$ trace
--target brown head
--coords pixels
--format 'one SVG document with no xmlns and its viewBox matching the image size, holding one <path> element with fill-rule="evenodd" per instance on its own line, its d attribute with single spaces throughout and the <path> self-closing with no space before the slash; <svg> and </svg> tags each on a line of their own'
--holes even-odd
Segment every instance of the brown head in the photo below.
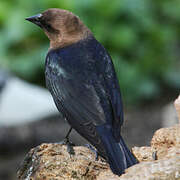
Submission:
<svg viewBox="0 0 180 180">
<path fill-rule="evenodd" d="M 64 47 L 77 42 L 85 38 L 86 38 L 92 34 L 89 29 L 85 26 L 79 18 L 69 11 L 60 9 L 53 8 L 47 10 L 40 14 L 27 18 L 25 19 L 41 27 L 50 40 L 50 49 L 52 49 Z"/>
</svg>

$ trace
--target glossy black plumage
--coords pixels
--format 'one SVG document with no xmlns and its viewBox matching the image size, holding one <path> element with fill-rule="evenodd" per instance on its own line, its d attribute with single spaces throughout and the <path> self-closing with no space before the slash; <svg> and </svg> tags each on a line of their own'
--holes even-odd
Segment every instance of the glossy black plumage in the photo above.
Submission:
<svg viewBox="0 0 180 180">
<path fill-rule="evenodd" d="M 123 141 L 121 135 L 120 137 L 121 126 L 123 122 L 123 107 L 117 78 L 116 77 L 113 65 L 110 57 L 102 45 L 91 35 L 90 36 L 71 45 L 62 48 L 58 48 L 54 50 L 50 50 L 46 58 L 46 68 L 45 72 L 46 76 L 46 84 L 52 95 L 58 109 L 64 116 L 72 127 L 84 137 L 93 145 L 96 147 L 100 155 L 107 159 L 113 172 L 120 175 L 124 172 L 124 169 L 136 163 L 136 160 L 127 148 Z"/>
</svg>

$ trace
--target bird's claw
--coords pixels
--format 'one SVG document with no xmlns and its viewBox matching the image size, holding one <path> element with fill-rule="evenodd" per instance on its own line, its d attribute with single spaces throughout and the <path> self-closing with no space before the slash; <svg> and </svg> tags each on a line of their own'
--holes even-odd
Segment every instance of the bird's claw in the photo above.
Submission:
<svg viewBox="0 0 180 180">
<path fill-rule="evenodd" d="M 157 156 L 157 151 L 154 151 L 152 154 L 152 156 L 153 160 L 157 160 L 158 159 Z"/>
<path fill-rule="evenodd" d="M 92 151 L 95 155 L 95 161 L 99 160 L 98 159 L 98 155 L 99 157 L 97 150 L 90 144 L 85 144 L 85 148 L 86 147 Z"/>
<path fill-rule="evenodd" d="M 73 146 L 75 146 L 75 144 L 70 141 L 69 140 L 67 137 L 67 143 L 66 141 L 67 148 L 67 152 L 71 155 L 69 156 L 74 155 L 75 155 L 75 150 L 74 152 Z"/>
<path fill-rule="evenodd" d="M 59 144 L 68 146 L 67 147 L 67 151 L 70 155 L 71 158 L 71 155 L 75 155 L 75 150 L 74 152 L 73 146 L 75 146 L 75 144 L 71 142 L 68 138 L 65 138 L 64 140 L 58 143 Z"/>
<path fill-rule="evenodd" d="M 67 144 L 67 140 L 65 139 L 61 141 L 56 144 L 65 145 Z"/>
</svg>

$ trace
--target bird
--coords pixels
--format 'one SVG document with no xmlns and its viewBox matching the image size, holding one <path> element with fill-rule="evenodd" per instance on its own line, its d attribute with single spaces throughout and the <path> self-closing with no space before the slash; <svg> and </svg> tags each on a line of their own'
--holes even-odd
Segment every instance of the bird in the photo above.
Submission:
<svg viewBox="0 0 180 180">
<path fill-rule="evenodd" d="M 45 74 L 46 86 L 52 96 L 57 108 L 70 125 L 70 129 L 66 137 L 68 137 L 72 129 L 74 129 L 97 149 L 98 154 L 107 160 L 113 173 L 119 175 L 124 173 L 125 169 L 138 163 L 138 161 L 128 148 L 125 143 L 121 135 L 121 128 L 124 120 L 122 99 L 119 85 L 111 57 L 107 51 L 95 37 L 89 28 L 82 22 L 78 16 L 67 10 L 55 8 L 50 8 L 39 14 L 27 18 L 25 19 L 39 26 L 44 32 L 50 40 L 50 45 L 45 62 Z"/>
</svg>

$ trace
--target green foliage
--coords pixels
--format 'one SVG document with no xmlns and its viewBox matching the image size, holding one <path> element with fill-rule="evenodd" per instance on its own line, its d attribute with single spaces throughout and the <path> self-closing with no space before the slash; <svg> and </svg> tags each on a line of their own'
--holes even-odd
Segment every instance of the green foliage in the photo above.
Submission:
<svg viewBox="0 0 180 180">
<path fill-rule="evenodd" d="M 178 65 L 180 56 L 179 52 L 180 22 L 180 1 L 176 0 L 172 1 L 164 0 L 115 0 L 111 1 L 107 0 L 45 0 L 28 1 L 20 0 L 8 0 L 0 2 L 0 40 L 1 44 L 0 53 L 0 65 L 8 68 L 21 77 L 27 80 L 41 84 L 44 80 L 43 75 L 44 61 L 45 55 L 48 49 L 48 39 L 44 36 L 43 32 L 32 24 L 24 20 L 25 17 L 41 12 L 46 9 L 52 7 L 67 9 L 77 14 L 92 31 L 96 37 L 108 50 L 112 56 L 115 67 L 120 83 L 121 88 L 123 92 L 124 99 L 130 102 L 138 102 L 145 99 L 150 99 L 158 97 L 163 90 L 162 85 L 176 89 L 180 88 L 180 71 Z"/>
</svg>

